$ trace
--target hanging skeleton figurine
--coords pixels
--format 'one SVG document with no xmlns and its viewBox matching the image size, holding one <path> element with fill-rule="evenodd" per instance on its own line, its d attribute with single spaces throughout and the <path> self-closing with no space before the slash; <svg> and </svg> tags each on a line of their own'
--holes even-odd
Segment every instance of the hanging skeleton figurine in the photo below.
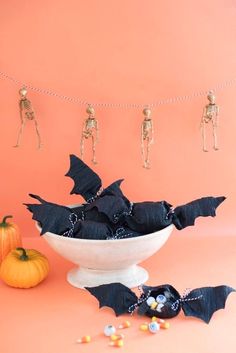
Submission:
<svg viewBox="0 0 236 353">
<path fill-rule="evenodd" d="M 20 116 L 21 120 L 21 124 L 17 139 L 17 144 L 13 147 L 19 147 L 20 145 L 22 135 L 26 124 L 28 120 L 30 121 L 34 121 L 37 136 L 38 140 L 38 148 L 40 149 L 42 145 L 41 140 L 40 133 L 39 133 L 37 120 L 36 120 L 34 111 L 32 107 L 31 101 L 27 99 L 27 89 L 24 87 L 19 90 L 19 93 L 21 98 L 19 102 Z"/>
<path fill-rule="evenodd" d="M 96 154 L 96 145 L 98 141 L 98 122 L 96 118 L 95 117 L 95 112 L 94 108 L 90 105 L 89 104 L 86 110 L 88 117 L 85 121 L 83 127 L 80 148 L 81 158 L 83 161 L 84 153 L 84 140 L 87 139 L 91 138 L 92 140 L 92 162 L 97 165 Z"/>
<path fill-rule="evenodd" d="M 213 146 L 214 150 L 218 150 L 217 132 L 218 122 L 219 111 L 219 107 L 215 102 L 216 98 L 212 91 L 209 91 L 207 98 L 209 100 L 209 104 L 207 104 L 204 108 L 204 109 L 201 122 L 201 127 L 203 143 L 203 150 L 204 152 L 208 152 L 206 145 L 206 124 L 210 123 L 212 124 L 213 132 L 214 145 Z"/>
<path fill-rule="evenodd" d="M 155 142 L 154 141 L 154 133 L 153 122 L 150 116 L 151 116 L 151 110 L 147 107 L 143 109 L 144 119 L 142 123 L 141 130 L 141 149 L 142 153 L 143 165 L 144 168 L 149 169 L 150 167 L 150 161 L 149 157 L 150 151 L 150 145 Z"/>
</svg>

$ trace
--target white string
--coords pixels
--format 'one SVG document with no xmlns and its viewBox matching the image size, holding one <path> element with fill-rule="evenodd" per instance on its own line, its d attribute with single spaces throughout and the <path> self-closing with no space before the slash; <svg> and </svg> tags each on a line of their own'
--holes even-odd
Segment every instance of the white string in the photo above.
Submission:
<svg viewBox="0 0 236 353">
<path fill-rule="evenodd" d="M 156 102 L 142 104 L 132 103 L 116 103 L 96 102 L 92 102 L 87 100 L 83 100 L 77 97 L 73 97 L 61 94 L 56 92 L 49 89 L 38 88 L 10 76 L 5 73 L 0 71 L 0 78 L 5 79 L 14 83 L 15 84 L 26 87 L 26 88 L 36 92 L 42 94 L 55 97 L 59 99 L 63 100 L 80 105 L 86 105 L 90 104 L 94 107 L 109 108 L 137 109 L 143 108 L 147 106 L 151 108 L 154 108 L 161 105 L 165 105 L 179 103 L 192 100 L 208 94 L 209 90 L 204 90 L 193 93 L 186 95 L 173 97 L 155 101 Z M 217 84 L 214 88 L 211 88 L 211 91 L 216 92 L 220 91 L 228 87 L 232 86 L 236 84 L 236 78 Z"/>
<path fill-rule="evenodd" d="M 171 305 L 171 309 L 175 311 L 177 311 L 179 307 L 181 302 L 196 301 L 194 300 L 202 299 L 203 295 L 202 294 L 198 296 L 190 298 L 187 298 L 187 296 L 191 293 L 191 289 L 190 288 L 186 288 L 182 296 L 178 299 Z"/>
<path fill-rule="evenodd" d="M 128 309 L 128 311 L 132 316 L 137 307 L 141 305 L 143 302 L 149 298 L 151 291 L 152 290 L 148 290 L 147 294 L 145 295 L 140 289 L 141 286 L 138 287 L 138 288 L 141 294 L 141 295 L 138 299 L 136 303 L 132 304 Z"/>
</svg>

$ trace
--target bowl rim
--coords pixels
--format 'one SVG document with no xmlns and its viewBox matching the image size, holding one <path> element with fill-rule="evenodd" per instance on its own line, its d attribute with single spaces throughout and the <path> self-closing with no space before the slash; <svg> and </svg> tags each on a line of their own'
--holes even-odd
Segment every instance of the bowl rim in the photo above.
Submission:
<svg viewBox="0 0 236 353">
<path fill-rule="evenodd" d="M 125 242 L 131 242 L 138 241 L 154 237 L 156 234 L 168 229 L 169 227 L 169 236 L 174 227 L 174 224 L 171 224 L 166 227 L 158 231 L 157 231 L 143 235 L 134 237 L 119 239 L 108 239 L 104 240 L 100 239 L 85 239 L 66 237 L 55 233 L 49 232 L 47 232 L 42 235 L 42 237 L 47 236 L 56 239 L 60 238 L 61 239 L 65 239 L 65 241 L 77 242 L 85 243 L 90 242 L 90 244 L 94 243 L 95 244 L 103 244 L 101 243 L 107 244 L 111 243 L 111 242 L 115 244 Z M 36 228 L 39 230 L 40 234 L 42 229 L 38 223 L 37 221 L 36 224 Z"/>
</svg>

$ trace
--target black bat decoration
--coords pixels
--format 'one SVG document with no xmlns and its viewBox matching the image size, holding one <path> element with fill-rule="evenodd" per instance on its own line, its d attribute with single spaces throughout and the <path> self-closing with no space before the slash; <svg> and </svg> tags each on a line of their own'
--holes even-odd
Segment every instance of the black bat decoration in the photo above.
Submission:
<svg viewBox="0 0 236 353">
<path fill-rule="evenodd" d="M 185 205 L 176 207 L 173 214 L 172 220 L 176 228 L 180 230 L 188 226 L 191 226 L 195 224 L 195 219 L 200 216 L 204 217 L 208 216 L 215 217 L 216 215 L 216 209 L 227 197 L 222 196 L 220 197 L 206 197 L 199 199 L 193 201 Z"/>
<path fill-rule="evenodd" d="M 74 155 L 70 155 L 70 168 L 66 176 L 71 177 L 74 181 L 74 186 L 71 192 L 82 195 L 87 203 L 73 209 L 43 200 L 39 196 L 31 195 L 42 203 L 40 204 L 25 204 L 33 214 L 33 219 L 37 220 L 42 226 L 42 234 L 48 231 L 61 235 L 72 237 L 87 239 L 116 239 L 128 237 L 140 236 L 158 231 L 173 223 L 176 228 L 180 230 L 188 226 L 194 225 L 196 218 L 202 216 L 215 216 L 217 207 L 225 200 L 225 197 L 207 197 L 199 199 L 173 209 L 171 205 L 166 201 L 156 202 L 149 201 L 136 203 L 131 203 L 123 193 L 120 187 L 123 179 L 119 179 L 111 184 L 106 188 L 102 190 L 102 183 L 100 177 L 80 159 Z"/>
<path fill-rule="evenodd" d="M 122 198 L 124 202 L 125 202 L 127 206 L 130 206 L 130 202 L 127 198 L 123 193 L 120 186 L 121 186 L 121 183 L 125 180 L 123 179 L 119 179 L 111 184 L 102 191 L 101 196 L 101 197 L 106 195 L 110 195 Z"/>
<path fill-rule="evenodd" d="M 130 207 L 128 207 L 123 198 L 111 195 L 104 195 L 106 196 L 101 196 L 97 198 L 90 204 L 84 209 L 88 210 L 97 209 L 98 212 L 103 214 L 106 215 L 110 222 L 115 223 L 116 223 L 121 220 L 121 217 L 126 214 L 128 214 Z"/>
<path fill-rule="evenodd" d="M 102 183 L 100 177 L 80 159 L 76 156 L 74 155 L 70 155 L 70 166 L 69 171 L 64 175 L 72 178 L 74 182 L 74 186 L 70 193 L 71 194 L 80 194 L 86 201 L 92 198 L 97 194 L 100 189 L 102 185 Z"/>
<path fill-rule="evenodd" d="M 153 287 L 149 286 L 142 286 L 142 293 L 139 299 L 128 287 L 127 287 L 119 283 L 112 283 L 95 287 L 85 287 L 91 294 L 97 298 L 100 307 L 107 306 L 112 308 L 117 316 L 126 313 L 132 313 L 136 308 L 138 313 L 138 314 L 150 317 L 156 316 L 156 317 L 165 319 L 174 317 L 178 315 L 181 309 L 183 309 L 185 315 L 196 317 L 207 323 L 209 323 L 215 311 L 225 308 L 225 305 L 228 295 L 236 290 L 228 286 L 223 285 L 215 287 L 203 287 L 192 290 L 182 297 L 174 287 L 168 284 Z"/>
<path fill-rule="evenodd" d="M 120 283 L 113 283 L 115 284 L 102 285 L 95 287 L 85 287 L 89 292 L 98 299 L 100 308 L 105 306 L 110 307 L 114 310 L 117 316 L 118 316 L 127 312 L 128 308 L 136 302 L 137 302 L 138 298 L 134 292 L 133 292 L 127 287 Z"/>
<path fill-rule="evenodd" d="M 33 215 L 32 219 L 33 219 L 39 222 L 41 227 L 42 227 L 41 234 L 42 235 L 47 232 L 51 232 L 57 234 L 62 234 L 67 231 L 71 228 L 70 216 L 73 217 L 71 209 L 65 206 L 58 205 L 44 200 L 39 196 L 32 194 L 28 194 L 33 198 L 38 200 L 41 204 L 30 204 L 24 203 L 27 207 L 27 208 Z"/>
<path fill-rule="evenodd" d="M 124 195 L 121 190 L 120 186 L 123 180 L 124 179 L 119 179 L 111 184 L 106 188 L 102 191 L 102 182 L 99 176 L 88 166 L 80 159 L 74 155 L 70 155 L 70 166 L 69 171 L 64 175 L 73 179 L 74 183 L 74 186 L 70 193 L 71 194 L 79 194 L 87 201 L 91 202 L 97 199 L 98 192 L 100 192 L 100 197 L 107 196 L 113 196 L 121 199 L 129 206 L 129 201 Z"/>
<path fill-rule="evenodd" d="M 166 227 L 172 223 L 172 218 L 171 216 L 172 212 L 171 205 L 165 201 L 157 202 L 146 201 L 144 202 L 134 203 L 131 215 L 126 217 L 126 222 L 130 228 L 136 231 L 141 232 L 145 234 L 160 230 Z"/>
</svg>

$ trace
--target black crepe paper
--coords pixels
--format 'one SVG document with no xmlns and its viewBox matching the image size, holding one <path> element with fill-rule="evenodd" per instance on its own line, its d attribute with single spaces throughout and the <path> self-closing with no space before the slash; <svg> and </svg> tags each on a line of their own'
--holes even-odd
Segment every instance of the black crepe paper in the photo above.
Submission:
<svg viewBox="0 0 236 353">
<path fill-rule="evenodd" d="M 38 200 L 40 204 L 26 204 L 27 208 L 33 215 L 33 219 L 39 222 L 42 228 L 41 235 L 46 232 L 50 232 L 61 235 L 85 239 L 96 239 L 100 240 L 109 239 L 120 239 L 145 235 L 162 229 L 173 223 L 178 230 L 194 225 L 196 218 L 203 216 L 215 216 L 217 207 L 225 200 L 225 197 L 205 197 L 177 207 L 173 209 L 172 205 L 165 201 L 155 202 L 151 201 L 139 202 L 134 204 L 122 193 L 121 186 L 123 179 L 118 180 L 103 189 L 100 177 L 89 167 L 75 155 L 70 155 L 70 168 L 66 175 L 72 178 L 74 182 L 74 186 L 71 192 L 82 196 L 86 202 L 78 207 L 71 208 L 61 205 L 43 200 L 40 196 L 30 194 L 30 196 Z"/>
<path fill-rule="evenodd" d="M 62 234 L 67 231 L 71 228 L 71 224 L 69 218 L 72 213 L 71 209 L 65 206 L 58 205 L 44 200 L 38 196 L 33 194 L 29 194 L 32 198 L 36 199 L 42 203 L 40 204 L 25 204 L 28 210 L 33 213 L 33 219 L 39 222 L 42 229 L 41 231 L 41 235 L 48 231 L 57 234 Z"/>
<path fill-rule="evenodd" d="M 64 175 L 71 177 L 74 181 L 74 186 L 70 193 L 71 194 L 79 194 L 84 197 L 85 201 L 93 197 L 99 190 L 101 186 L 101 180 L 99 176 L 91 169 L 80 159 L 74 155 L 70 155 L 70 168 L 68 172 Z"/>
<path fill-rule="evenodd" d="M 138 299 L 135 293 L 121 283 L 112 283 L 95 287 L 85 287 L 92 295 L 96 297 L 99 302 L 99 307 L 106 306 L 112 308 L 117 316 L 126 313 L 132 313 L 137 308 L 138 315 L 145 315 L 149 317 L 156 317 L 164 319 L 177 316 L 182 308 L 185 315 L 199 318 L 205 322 L 209 323 L 215 311 L 225 308 L 225 305 L 228 295 L 236 290 L 228 286 L 223 285 L 215 287 L 203 287 L 192 290 L 186 295 L 182 297 L 174 287 L 168 284 L 153 287 L 151 286 L 142 286 L 142 293 L 140 298 Z M 147 302 L 148 298 L 152 297 L 156 298 L 161 295 L 165 300 L 162 307 L 158 310 L 151 309 Z"/>
</svg>

